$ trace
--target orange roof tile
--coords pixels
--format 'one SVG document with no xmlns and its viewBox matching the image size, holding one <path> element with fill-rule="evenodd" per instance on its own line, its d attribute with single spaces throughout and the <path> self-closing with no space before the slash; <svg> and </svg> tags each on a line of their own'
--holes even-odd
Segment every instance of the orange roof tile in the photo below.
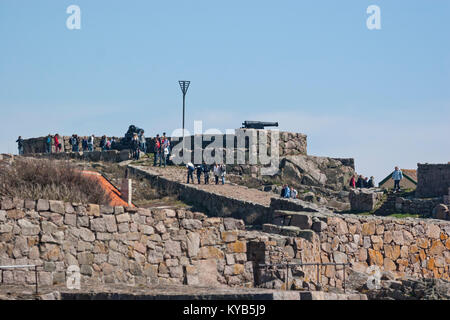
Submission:
<svg viewBox="0 0 450 320">
<path fill-rule="evenodd" d="M 97 180 L 97 181 L 100 185 L 109 195 L 111 199 L 110 204 L 112 206 L 129 206 L 128 203 L 121 198 L 121 192 L 108 180 L 102 175 L 98 172 L 92 171 L 83 170 L 82 173 L 84 175 L 89 176 Z M 133 203 L 131 206 L 134 207 Z"/>
</svg>

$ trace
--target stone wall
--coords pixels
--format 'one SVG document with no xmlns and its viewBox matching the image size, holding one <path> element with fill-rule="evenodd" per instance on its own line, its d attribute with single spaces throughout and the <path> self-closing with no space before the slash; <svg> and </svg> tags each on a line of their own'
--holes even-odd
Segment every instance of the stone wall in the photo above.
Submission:
<svg viewBox="0 0 450 320">
<path fill-rule="evenodd" d="M 342 267 L 327 266 L 322 269 L 318 280 L 315 267 L 292 268 L 286 273 L 285 268 L 261 268 L 260 263 L 303 262 L 349 262 L 353 270 L 365 272 L 369 265 L 378 265 L 382 271 L 389 271 L 396 277 L 407 276 L 448 279 L 450 260 L 450 223 L 442 221 L 428 221 L 417 219 L 393 219 L 340 215 L 333 216 L 310 213 L 298 221 L 302 221 L 302 230 L 297 226 L 266 226 L 264 232 L 246 230 L 243 221 L 230 218 L 208 217 L 201 213 L 185 210 L 129 208 L 92 205 L 43 200 L 34 201 L 14 199 L 6 199 L 1 203 L 0 216 L 0 265 L 35 264 L 39 266 L 39 281 L 41 285 L 48 285 L 65 283 L 67 266 L 79 265 L 83 283 L 124 283 L 132 285 L 159 284 L 183 284 L 205 286 L 259 286 L 267 288 L 285 288 L 288 274 L 288 288 L 313 288 L 311 282 L 319 282 L 323 287 L 332 286 L 342 287 L 344 275 Z M 30 271 L 3 271 L 1 282 L 8 284 L 25 283 L 34 284 L 34 273 Z"/>
<path fill-rule="evenodd" d="M 120 151 L 116 150 L 108 150 L 106 151 L 80 152 L 51 153 L 51 154 L 44 153 L 34 154 L 25 154 L 24 157 L 43 158 L 57 160 L 61 160 L 74 159 L 82 161 L 89 161 L 96 162 L 100 161 L 109 162 L 119 162 L 124 161 L 130 159 L 130 155 L 129 150 L 124 150 Z"/>
<path fill-rule="evenodd" d="M 47 137 L 40 137 L 38 138 L 24 139 L 24 154 L 46 153 L 46 141 Z M 72 136 L 60 136 L 59 141 L 62 145 L 62 152 L 71 152 L 72 147 L 69 141 Z M 94 151 L 101 151 L 100 145 L 101 137 L 94 137 Z M 52 139 L 52 152 L 55 152 L 54 139 Z M 82 150 L 82 146 L 81 143 L 82 137 L 80 137 L 79 150 Z M 114 137 L 116 141 L 120 141 L 120 138 Z M 108 137 L 109 140 L 113 137 Z"/>
<path fill-rule="evenodd" d="M 250 240 L 263 246 L 263 260 L 265 252 L 282 251 L 283 247 L 277 249 L 277 240 L 284 237 L 245 231 L 243 221 L 230 218 L 209 218 L 203 214 L 189 211 L 164 209 L 156 210 L 78 204 L 47 200 L 29 201 L 5 199 L 1 204 L 0 217 L 0 265 L 14 265 L 35 264 L 39 266 L 39 282 L 43 285 L 65 283 L 67 266 L 76 265 L 80 267 L 83 283 L 170 284 L 184 284 L 206 286 L 231 286 L 240 285 L 253 286 L 253 262 L 247 259 L 247 244 Z M 21 283 L 34 283 L 34 273 L 30 271 L 3 271 L 3 277 L 0 281 L 6 284 Z"/>
<path fill-rule="evenodd" d="M 424 218 L 431 218 L 433 213 L 433 209 L 440 203 L 443 201 L 439 198 L 427 199 L 407 198 L 398 196 L 394 194 L 388 194 L 386 199 L 380 207 L 376 210 L 376 214 L 385 215 L 396 213 L 401 213 L 418 214 Z"/>
<path fill-rule="evenodd" d="M 280 141 L 279 142 L 279 152 L 280 156 L 297 155 L 301 154 L 306 156 L 307 150 L 307 136 L 301 133 L 279 132 Z M 202 149 L 204 149 L 213 142 L 220 142 L 220 146 L 226 146 L 227 140 L 232 142 L 230 144 L 234 150 L 240 146 L 238 139 L 238 134 L 228 135 L 223 134 L 213 135 L 204 134 L 200 136 L 186 136 L 186 147 L 191 146 L 191 150 L 194 150 L 194 137 L 200 137 L 201 145 Z M 43 153 L 47 150 L 45 145 L 46 137 L 24 139 L 24 154 L 37 153 Z M 256 145 L 260 135 L 264 133 L 268 136 L 268 149 L 270 153 L 271 137 L 270 130 L 242 129 L 236 129 L 236 132 L 249 135 L 256 134 Z M 62 143 L 64 152 L 71 152 L 71 146 L 69 142 L 70 136 L 60 136 L 60 142 Z M 155 137 L 146 138 L 148 151 L 152 152 L 154 148 Z M 94 137 L 94 149 L 101 152 L 100 143 L 101 137 Z M 244 148 L 247 153 L 250 147 L 249 144 L 250 140 L 245 137 L 242 141 Z M 117 143 L 117 147 L 120 151 L 120 146 L 122 137 L 114 137 Z M 182 139 L 173 139 L 173 146 L 182 143 Z M 81 136 L 80 138 L 80 151 L 81 149 Z"/>
<path fill-rule="evenodd" d="M 418 164 L 418 171 L 417 169 L 418 181 L 416 191 L 416 197 L 422 198 L 439 197 L 446 195 L 448 195 L 450 184 L 450 163 L 446 164 Z"/>
<path fill-rule="evenodd" d="M 284 219 L 277 219 L 277 225 L 265 225 L 263 230 L 294 236 L 305 235 L 308 230 L 313 231 L 320 238 L 320 262 L 349 262 L 353 271 L 365 273 L 369 265 L 377 265 L 382 272 L 389 272 L 391 277 L 396 278 L 410 277 L 421 278 L 441 278 L 450 281 L 450 222 L 440 220 L 418 219 L 400 219 L 381 217 L 348 215 L 331 215 L 309 212 L 278 212 L 278 217 L 284 215 Z M 332 286 L 336 285 L 341 286 L 343 279 L 343 271 L 341 267 L 327 266 L 322 274 L 321 284 Z M 315 238 L 310 235 L 313 242 Z"/>
</svg>

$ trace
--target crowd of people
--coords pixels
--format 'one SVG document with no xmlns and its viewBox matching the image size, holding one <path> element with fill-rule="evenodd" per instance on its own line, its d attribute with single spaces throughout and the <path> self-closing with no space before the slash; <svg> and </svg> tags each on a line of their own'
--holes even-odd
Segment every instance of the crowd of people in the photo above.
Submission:
<svg viewBox="0 0 450 320">
<path fill-rule="evenodd" d="M 202 180 L 201 178 L 203 174 L 204 180 L 204 184 L 209 184 L 209 178 L 211 170 L 214 175 L 216 185 L 219 184 L 219 179 L 222 185 L 225 185 L 226 166 L 225 164 L 219 164 L 215 162 L 213 166 L 207 165 L 204 161 L 199 165 L 195 165 L 190 162 L 186 165 L 187 171 L 187 183 L 189 184 L 191 180 L 194 184 L 194 178 L 193 174 L 196 173 L 197 181 L 200 185 Z"/>
<path fill-rule="evenodd" d="M 153 165 L 155 166 L 159 165 L 161 168 L 162 164 L 165 168 L 169 160 L 171 148 L 170 140 L 166 137 L 166 133 L 164 131 L 162 136 L 161 138 L 159 134 L 156 135 L 153 152 L 154 156 L 154 161 Z"/>
<path fill-rule="evenodd" d="M 373 176 L 370 177 L 370 179 L 361 175 L 355 175 L 350 178 L 349 186 L 352 188 L 374 188 L 375 186 L 375 181 Z"/>
</svg>

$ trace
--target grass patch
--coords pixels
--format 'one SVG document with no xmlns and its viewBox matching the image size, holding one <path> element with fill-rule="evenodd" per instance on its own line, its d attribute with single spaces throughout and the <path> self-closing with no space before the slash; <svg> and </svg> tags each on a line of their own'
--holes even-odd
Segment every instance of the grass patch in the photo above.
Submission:
<svg viewBox="0 0 450 320">
<path fill-rule="evenodd" d="M 387 217 L 402 218 L 421 218 L 421 216 L 420 214 L 404 213 L 392 213 L 394 214 L 387 215 Z"/>
<path fill-rule="evenodd" d="M 108 204 L 111 199 L 107 193 L 93 178 L 83 175 L 76 165 L 72 164 L 68 161 L 59 161 L 43 159 L 19 158 L 14 161 L 11 165 L 5 164 L 0 165 L 0 198 L 5 197 L 35 200 L 42 199 L 59 200 L 67 202 L 76 202 L 100 204 Z"/>
</svg>

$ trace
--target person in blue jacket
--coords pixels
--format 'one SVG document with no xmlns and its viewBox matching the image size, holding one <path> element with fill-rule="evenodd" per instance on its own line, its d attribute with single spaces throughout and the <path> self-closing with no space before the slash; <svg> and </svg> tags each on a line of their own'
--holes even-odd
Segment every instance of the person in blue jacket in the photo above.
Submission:
<svg viewBox="0 0 450 320">
<path fill-rule="evenodd" d="M 403 178 L 403 175 L 401 170 L 396 166 L 394 171 L 392 174 L 392 178 L 394 181 L 394 192 L 399 191 L 400 191 L 400 182 Z"/>
</svg>

